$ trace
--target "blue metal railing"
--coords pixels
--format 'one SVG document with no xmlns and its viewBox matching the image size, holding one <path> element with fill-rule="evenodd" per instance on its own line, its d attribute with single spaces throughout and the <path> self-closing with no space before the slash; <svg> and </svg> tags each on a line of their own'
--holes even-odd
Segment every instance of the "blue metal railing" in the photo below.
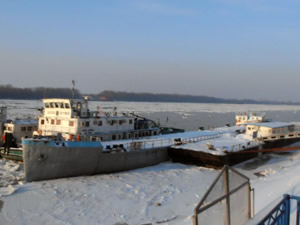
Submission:
<svg viewBox="0 0 300 225">
<path fill-rule="evenodd" d="M 297 202 L 296 225 L 300 225 L 300 197 L 296 196 L 289 195 L 285 194 L 283 198 L 258 224 L 259 225 L 289 225 L 290 223 L 290 218 L 291 210 L 290 203 L 291 205 L 291 200 L 296 200 Z"/>
</svg>

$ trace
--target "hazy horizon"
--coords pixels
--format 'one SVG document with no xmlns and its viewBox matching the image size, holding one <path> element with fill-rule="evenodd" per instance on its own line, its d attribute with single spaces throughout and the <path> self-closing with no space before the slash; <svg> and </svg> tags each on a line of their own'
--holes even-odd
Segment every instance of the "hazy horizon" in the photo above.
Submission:
<svg viewBox="0 0 300 225">
<path fill-rule="evenodd" d="M 201 95 L 224 98 L 289 101 L 300 102 L 300 97 L 298 93 L 300 65 L 298 61 L 300 57 L 300 16 L 298 12 L 300 8 L 300 2 L 293 0 L 284 1 L 274 0 L 233 0 L 187 1 L 173 0 L 157 1 L 141 0 L 83 1 L 77 0 L 53 1 L 44 1 L 30 0 L 25 2 L 4 0 L 0 4 L 0 70 L 1 84 L 10 84 L 16 87 L 72 87 L 71 81 L 75 80 L 77 89 L 84 93 L 98 93 L 104 90 L 193 95 Z"/>
</svg>

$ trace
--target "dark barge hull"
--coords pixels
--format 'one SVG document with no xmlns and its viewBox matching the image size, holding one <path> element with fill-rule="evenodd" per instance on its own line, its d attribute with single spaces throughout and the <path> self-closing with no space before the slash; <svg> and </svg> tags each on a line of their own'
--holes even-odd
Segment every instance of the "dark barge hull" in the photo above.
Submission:
<svg viewBox="0 0 300 225">
<path fill-rule="evenodd" d="M 257 157 L 259 153 L 259 148 L 255 147 L 240 151 L 236 152 L 228 152 L 224 155 L 219 155 L 211 154 L 207 152 L 200 151 L 196 151 L 189 149 L 183 149 L 170 147 L 168 150 L 168 153 L 173 162 L 178 162 L 187 164 L 191 164 L 199 166 L 202 166 L 210 168 L 215 168 L 219 169 L 226 165 L 232 166 L 253 158 Z M 300 141 L 299 137 L 296 138 L 284 139 L 265 142 L 262 146 L 262 149 L 267 149 L 278 148 L 290 145 Z M 257 152 L 253 152 L 253 150 L 257 150 Z"/>
<path fill-rule="evenodd" d="M 253 148 L 245 150 L 243 150 L 239 152 L 228 153 L 225 155 L 216 155 L 200 151 L 196 151 L 187 149 L 171 148 L 173 147 L 169 148 L 168 153 L 173 162 L 178 162 L 187 164 L 191 164 L 199 166 L 202 166 L 210 168 L 216 168 L 221 169 L 225 165 L 227 165 L 231 166 L 242 162 L 252 158 L 257 157 L 258 153 L 247 153 L 247 151 L 252 150 L 259 149 L 257 148 Z"/>
</svg>

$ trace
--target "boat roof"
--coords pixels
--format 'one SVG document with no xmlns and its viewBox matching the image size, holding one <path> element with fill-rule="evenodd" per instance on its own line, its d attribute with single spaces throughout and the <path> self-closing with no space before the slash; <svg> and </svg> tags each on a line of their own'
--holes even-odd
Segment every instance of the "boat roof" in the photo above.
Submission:
<svg viewBox="0 0 300 225">
<path fill-rule="evenodd" d="M 85 100 L 81 99 L 76 99 L 60 98 L 47 98 L 42 100 L 44 101 L 42 102 L 86 102 Z"/>
<path fill-rule="evenodd" d="M 271 122 L 255 123 L 248 123 L 245 125 L 251 125 L 263 127 L 274 128 L 278 128 L 290 126 L 292 126 L 295 124 L 289 123 L 274 121 L 273 121 Z"/>
<path fill-rule="evenodd" d="M 14 124 L 23 125 L 38 124 L 38 120 L 34 119 L 17 119 L 8 123 L 10 124 Z"/>
</svg>

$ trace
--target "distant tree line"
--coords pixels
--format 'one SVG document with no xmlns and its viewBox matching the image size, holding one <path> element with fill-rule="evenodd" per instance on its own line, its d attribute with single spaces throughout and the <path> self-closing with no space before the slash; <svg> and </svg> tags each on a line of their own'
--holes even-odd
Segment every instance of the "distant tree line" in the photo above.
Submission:
<svg viewBox="0 0 300 225">
<path fill-rule="evenodd" d="M 262 101 L 247 99 L 226 99 L 207 96 L 182 95 L 178 94 L 163 94 L 143 93 L 123 92 L 106 90 L 97 94 L 84 94 L 91 97 L 90 100 L 111 101 L 125 101 L 148 102 L 157 102 L 200 103 L 215 103 L 238 104 L 280 104 L 299 105 L 300 103 L 293 102 L 271 101 Z M 46 87 L 28 88 L 18 88 L 11 85 L 0 85 L 0 99 L 24 99 L 28 100 L 33 99 L 33 100 L 47 98 L 72 98 L 72 89 L 68 88 L 50 88 Z M 75 98 L 82 98 L 83 95 L 79 91 L 75 89 Z"/>
<path fill-rule="evenodd" d="M 298 105 L 299 103 L 292 102 L 272 101 L 260 100 L 262 101 L 247 99 L 226 99 L 207 96 L 182 95 L 176 94 L 163 94 L 143 93 L 121 92 L 115 91 L 111 91 L 107 90 L 95 95 L 90 95 L 94 100 L 111 101 L 134 101 L 141 102 L 139 101 L 150 102 L 179 102 L 185 103 L 183 102 L 192 103 L 215 103 L 238 104 L 289 104 Z"/>
<path fill-rule="evenodd" d="M 54 98 L 72 98 L 72 90 L 69 88 L 48 88 L 44 87 L 30 88 L 18 88 L 14 87 L 11 85 L 0 85 L 0 98 L 3 99 L 33 99 Z M 81 98 L 81 93 L 77 90 L 74 91 L 75 94 L 75 98 Z"/>
</svg>

